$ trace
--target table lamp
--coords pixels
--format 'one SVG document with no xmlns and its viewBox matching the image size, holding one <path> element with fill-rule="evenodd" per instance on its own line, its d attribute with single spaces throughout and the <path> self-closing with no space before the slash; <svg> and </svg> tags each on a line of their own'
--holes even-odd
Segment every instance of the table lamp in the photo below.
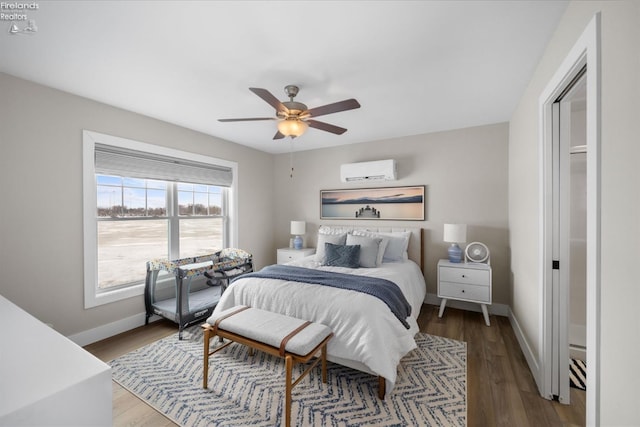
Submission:
<svg viewBox="0 0 640 427">
<path fill-rule="evenodd" d="M 462 259 L 462 249 L 458 245 L 458 243 L 466 242 L 466 234 L 467 228 L 466 224 L 444 224 L 444 241 L 447 242 L 452 243 L 448 250 L 449 261 L 453 263 L 460 263 Z"/>
<path fill-rule="evenodd" d="M 303 245 L 303 240 L 302 235 L 306 234 L 306 225 L 305 221 L 291 221 L 290 232 L 293 235 L 295 235 L 293 242 L 294 244 L 294 249 L 302 249 Z"/>
</svg>

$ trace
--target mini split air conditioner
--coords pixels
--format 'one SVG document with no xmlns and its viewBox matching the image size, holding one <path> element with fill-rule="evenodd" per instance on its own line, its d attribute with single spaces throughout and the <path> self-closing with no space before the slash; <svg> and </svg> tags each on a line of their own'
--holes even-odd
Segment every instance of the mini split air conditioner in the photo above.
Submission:
<svg viewBox="0 0 640 427">
<path fill-rule="evenodd" d="M 397 173 L 395 160 L 390 159 L 386 160 L 345 164 L 341 165 L 341 182 L 366 181 L 396 180 Z"/>
</svg>

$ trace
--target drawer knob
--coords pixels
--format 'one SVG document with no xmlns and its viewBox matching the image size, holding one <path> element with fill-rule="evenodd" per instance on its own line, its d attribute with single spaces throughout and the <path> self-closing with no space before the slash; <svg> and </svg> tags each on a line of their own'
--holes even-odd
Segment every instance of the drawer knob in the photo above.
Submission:
<svg viewBox="0 0 640 427">
<path fill-rule="evenodd" d="M 460 291 L 463 293 L 465 293 L 465 290 Z"/>
<path fill-rule="evenodd" d="M 462 276 L 464 279 L 466 277 L 463 273 Z"/>
</svg>

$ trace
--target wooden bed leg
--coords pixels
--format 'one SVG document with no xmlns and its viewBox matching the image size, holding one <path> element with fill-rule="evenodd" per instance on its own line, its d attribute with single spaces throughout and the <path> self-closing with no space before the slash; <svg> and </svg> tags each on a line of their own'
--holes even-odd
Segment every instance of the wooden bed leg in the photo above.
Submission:
<svg viewBox="0 0 640 427">
<path fill-rule="evenodd" d="M 378 395 L 379 399 L 384 400 L 385 396 L 386 382 L 385 378 L 381 376 L 378 376 Z"/>
<path fill-rule="evenodd" d="M 207 389 L 208 383 L 209 351 L 210 329 L 204 329 L 204 339 L 203 337 L 204 345 L 203 368 L 203 388 Z"/>
<path fill-rule="evenodd" d="M 291 410 L 291 406 L 292 383 L 292 377 L 293 359 L 291 355 L 287 355 L 285 359 L 286 372 L 285 395 L 285 426 L 290 427 Z"/>
</svg>

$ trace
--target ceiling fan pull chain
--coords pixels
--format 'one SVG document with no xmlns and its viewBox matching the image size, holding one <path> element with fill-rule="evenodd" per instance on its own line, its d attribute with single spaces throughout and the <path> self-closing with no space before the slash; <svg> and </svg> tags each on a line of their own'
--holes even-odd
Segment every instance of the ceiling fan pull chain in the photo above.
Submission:
<svg viewBox="0 0 640 427">
<path fill-rule="evenodd" d="M 291 170 L 290 173 L 290 177 L 292 180 L 294 171 L 293 162 L 293 139 L 291 139 L 290 146 L 290 166 Z"/>
</svg>

